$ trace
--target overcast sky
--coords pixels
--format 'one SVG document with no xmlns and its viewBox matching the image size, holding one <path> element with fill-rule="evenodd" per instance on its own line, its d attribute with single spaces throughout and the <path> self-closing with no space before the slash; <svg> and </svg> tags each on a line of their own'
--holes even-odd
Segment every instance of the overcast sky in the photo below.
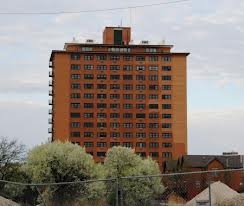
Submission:
<svg viewBox="0 0 244 206">
<path fill-rule="evenodd" d="M 224 151 L 236 151 L 244 155 L 244 66 L 243 62 L 244 56 L 244 0 L 191 0 L 181 3 L 142 8 L 90 13 L 50 15 L 0 15 L 0 125 L 0 136 L 7 136 L 11 138 L 16 138 L 30 147 L 47 141 L 48 133 L 48 66 L 51 49 L 63 49 L 64 42 L 71 42 L 74 36 L 79 41 L 89 38 L 101 43 L 102 31 L 105 26 L 117 26 L 121 24 L 132 27 L 132 37 L 135 43 L 141 40 L 148 40 L 155 44 L 166 39 L 166 43 L 175 45 L 173 51 L 190 52 L 188 59 L 188 143 L 189 154 L 220 154 Z M 75 0 L 71 1 L 65 0 L 44 0 L 40 1 L 22 0 L 0 0 L 0 12 L 48 12 L 85 10 L 132 6 L 163 2 L 169 2 L 174 0 L 125 0 L 121 1 L 107 0 Z"/>
</svg>

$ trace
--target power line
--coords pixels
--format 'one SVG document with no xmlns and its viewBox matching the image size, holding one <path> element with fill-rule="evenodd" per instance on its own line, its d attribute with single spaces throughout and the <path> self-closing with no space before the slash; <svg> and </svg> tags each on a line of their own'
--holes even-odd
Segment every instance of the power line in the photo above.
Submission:
<svg viewBox="0 0 244 206">
<path fill-rule="evenodd" d="M 0 12 L 0 15 L 50 15 L 67 14 L 71 14 L 88 13 L 100 12 L 109 11 L 124 10 L 131 9 L 140 8 L 157 6 L 162 5 L 171 4 L 175 4 L 189 1 L 191 0 L 177 0 L 175 1 L 161 2 L 159 3 L 149 4 L 132 6 L 122 7 L 109 8 L 103 9 L 82 10 L 78 11 L 65 11 L 47 12 Z"/>
</svg>

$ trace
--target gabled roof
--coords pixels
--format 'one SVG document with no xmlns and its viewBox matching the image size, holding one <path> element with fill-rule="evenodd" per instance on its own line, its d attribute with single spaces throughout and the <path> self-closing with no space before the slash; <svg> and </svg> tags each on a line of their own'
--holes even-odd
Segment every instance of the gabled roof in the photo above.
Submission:
<svg viewBox="0 0 244 206">
<path fill-rule="evenodd" d="M 185 155 L 180 159 L 180 163 L 181 167 L 186 168 L 202 168 L 207 167 L 208 164 L 214 160 L 216 160 L 220 162 L 223 166 L 225 169 L 232 168 L 230 169 L 235 169 L 242 168 L 242 165 L 240 155 L 224 156 L 226 155 Z"/>
</svg>

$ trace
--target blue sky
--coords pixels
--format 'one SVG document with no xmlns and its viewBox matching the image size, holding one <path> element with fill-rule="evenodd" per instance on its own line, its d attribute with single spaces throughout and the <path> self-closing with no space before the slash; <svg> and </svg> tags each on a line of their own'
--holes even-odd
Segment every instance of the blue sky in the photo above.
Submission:
<svg viewBox="0 0 244 206">
<path fill-rule="evenodd" d="M 122 20 L 124 26 L 131 26 L 134 43 L 147 39 L 154 43 L 164 40 L 169 44 L 175 45 L 173 51 L 191 52 L 188 62 L 188 138 L 190 154 L 220 154 L 224 151 L 235 151 L 244 154 L 244 134 L 243 130 L 244 114 L 244 64 L 242 63 L 244 50 L 244 2 L 240 0 L 204 0 L 191 0 L 181 3 L 142 8 L 92 13 L 49 15 L 1 15 L 0 22 L 0 118 L 0 135 L 18 139 L 30 147 L 47 141 L 48 115 L 48 62 L 52 49 L 62 49 L 65 42 L 71 42 L 74 37 L 81 42 L 90 37 L 100 43 L 104 26 L 118 26 Z M 130 6 L 172 1 L 154 0 L 132 0 L 116 1 L 108 0 L 100 1 L 96 0 L 84 1 L 75 0 L 71 2 L 63 0 L 41 1 L 12 0 L 6 1 L 0 0 L 1 6 L 0 12 L 38 12 L 71 11 L 97 9 Z"/>
</svg>

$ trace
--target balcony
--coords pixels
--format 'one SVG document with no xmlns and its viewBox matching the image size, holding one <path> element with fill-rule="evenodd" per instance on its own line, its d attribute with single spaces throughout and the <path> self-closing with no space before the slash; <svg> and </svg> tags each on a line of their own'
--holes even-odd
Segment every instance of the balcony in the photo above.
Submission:
<svg viewBox="0 0 244 206">
<path fill-rule="evenodd" d="M 48 121 L 49 124 L 53 124 L 53 119 L 51 118 L 49 118 Z"/>
<path fill-rule="evenodd" d="M 49 90 L 49 96 L 53 96 L 53 90 Z"/>
<path fill-rule="evenodd" d="M 49 86 L 53 87 L 51 86 L 53 86 L 53 81 L 51 80 L 49 80 Z"/>
<path fill-rule="evenodd" d="M 53 100 L 51 99 L 49 99 L 49 105 L 53 105 Z"/>
<path fill-rule="evenodd" d="M 51 108 L 50 110 L 49 108 L 49 114 L 51 115 L 53 113 Z"/>
<path fill-rule="evenodd" d="M 53 129 L 52 128 L 48 128 L 48 133 L 52 133 L 53 131 Z"/>
<path fill-rule="evenodd" d="M 53 71 L 49 71 L 49 77 L 53 77 Z"/>
<path fill-rule="evenodd" d="M 49 68 L 52 68 L 53 66 L 53 62 L 51 61 L 49 61 Z"/>
</svg>

